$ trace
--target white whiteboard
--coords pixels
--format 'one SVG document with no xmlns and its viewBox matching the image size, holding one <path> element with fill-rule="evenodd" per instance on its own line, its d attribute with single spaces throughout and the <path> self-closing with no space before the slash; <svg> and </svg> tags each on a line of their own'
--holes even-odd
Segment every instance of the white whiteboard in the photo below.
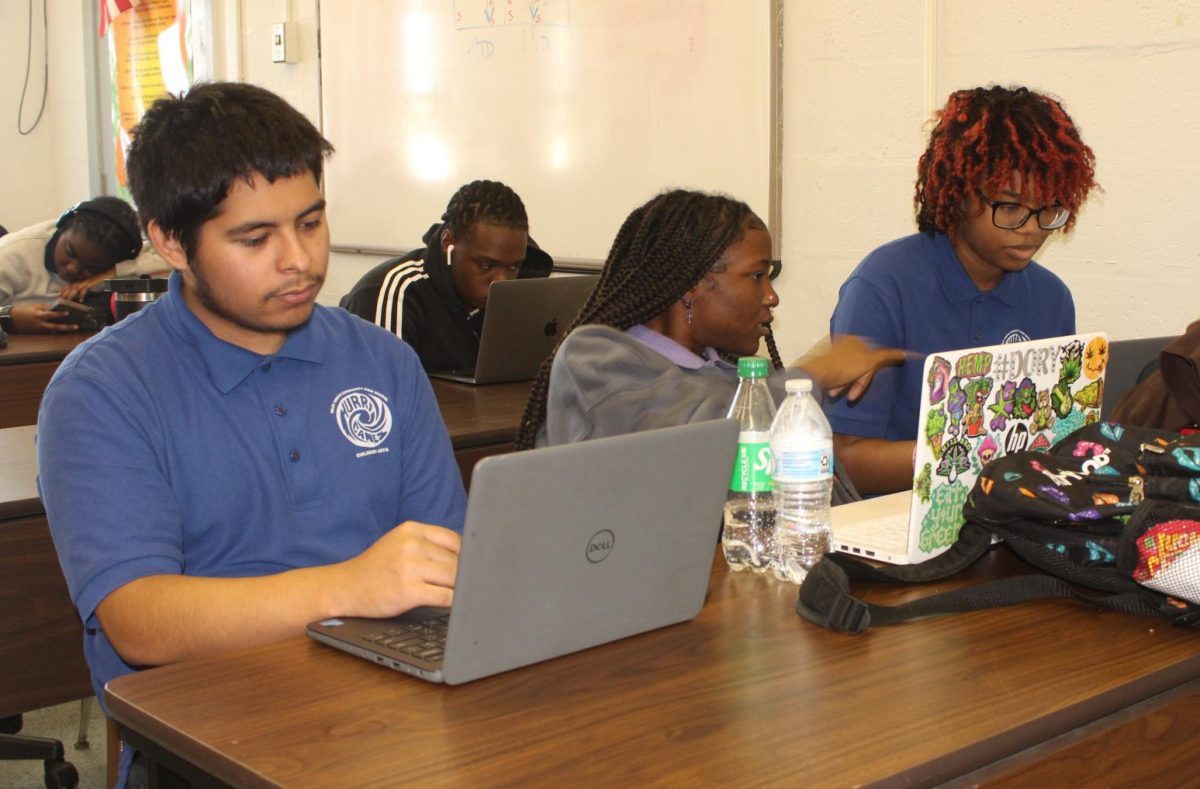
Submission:
<svg viewBox="0 0 1200 789">
<path fill-rule="evenodd" d="M 529 214 L 531 235 L 557 259 L 603 260 L 625 215 L 663 188 L 678 186 L 726 192 L 748 202 L 766 220 L 770 207 L 770 0 L 328 0 L 319 5 L 323 132 L 338 150 L 326 168 L 326 189 L 333 245 L 338 248 L 401 250 L 419 246 L 422 233 L 440 217 L 450 196 L 462 184 L 480 178 L 504 181 L 521 195 Z"/>
</svg>

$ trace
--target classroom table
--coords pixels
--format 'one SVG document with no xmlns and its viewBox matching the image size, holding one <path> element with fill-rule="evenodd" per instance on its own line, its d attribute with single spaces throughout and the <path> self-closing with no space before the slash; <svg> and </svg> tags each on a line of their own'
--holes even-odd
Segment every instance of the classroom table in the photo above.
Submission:
<svg viewBox="0 0 1200 789">
<path fill-rule="evenodd" d="M 478 386 L 433 379 L 433 388 L 465 476 L 469 476 L 469 468 L 481 457 L 510 449 L 531 385 L 530 381 Z M 0 350 L 0 428 L 35 424 L 42 394 L 50 378 L 64 357 L 79 344 L 94 335 L 90 331 L 59 334 L 9 334 L 7 347 Z"/>
<path fill-rule="evenodd" d="M 1094 610 L 1072 601 L 1047 601 L 903 624 L 853 636 L 820 629 L 794 614 L 795 588 L 757 575 L 728 572 L 718 552 L 714 559 L 708 600 L 696 620 L 459 686 L 435 686 L 301 638 L 120 677 L 106 688 L 107 707 L 138 748 L 183 776 L 235 786 L 550 785 L 929 785 L 948 781 L 975 784 L 1079 785 L 1102 778 L 1108 785 L 1189 775 L 1200 716 L 1200 635 L 1137 616 Z M 930 586 L 940 589 L 1012 573 L 1020 563 L 1001 545 L 960 578 Z M 933 589 L 863 586 L 871 600 L 895 603 Z"/>
<path fill-rule="evenodd" d="M 7 347 L 0 349 L 0 428 L 35 424 L 42 393 L 59 364 L 76 346 L 92 336 L 94 332 L 70 332 L 58 334 L 7 334 Z"/>
<path fill-rule="evenodd" d="M 533 382 L 525 381 L 477 386 L 438 379 L 431 379 L 435 396 L 443 419 L 447 427 L 464 482 L 469 487 L 471 471 L 477 461 L 489 455 L 511 451 L 517 429 Z"/>
<path fill-rule="evenodd" d="M 57 560 L 42 505 L 37 493 L 33 426 L 0 429 L 0 717 L 91 696 L 90 676 L 82 654 L 82 629 Z"/>
</svg>

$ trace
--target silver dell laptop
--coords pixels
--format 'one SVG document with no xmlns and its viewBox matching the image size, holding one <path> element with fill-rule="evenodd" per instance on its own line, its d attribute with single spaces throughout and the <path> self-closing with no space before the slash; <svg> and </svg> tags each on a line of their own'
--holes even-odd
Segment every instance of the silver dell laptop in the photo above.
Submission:
<svg viewBox="0 0 1200 789">
<path fill-rule="evenodd" d="M 474 468 L 452 609 L 419 609 L 394 619 L 335 618 L 310 624 L 307 633 L 317 640 L 380 665 L 432 681 L 459 684 L 694 618 L 703 605 L 715 553 L 737 433 L 735 420 L 716 420 L 485 458 Z"/>
<path fill-rule="evenodd" d="M 472 384 L 488 384 L 532 379 L 563 333 L 582 308 L 598 279 L 595 275 L 566 275 L 546 278 L 518 279 L 494 282 L 490 288 L 480 336 L 480 344 L 474 368 L 429 372 L 430 377 Z"/>
</svg>

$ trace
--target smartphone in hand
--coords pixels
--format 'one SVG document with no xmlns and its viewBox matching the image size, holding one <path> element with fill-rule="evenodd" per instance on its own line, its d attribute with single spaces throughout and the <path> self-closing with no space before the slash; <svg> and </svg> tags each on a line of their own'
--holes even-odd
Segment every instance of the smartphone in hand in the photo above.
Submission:
<svg viewBox="0 0 1200 789">
<path fill-rule="evenodd" d="M 85 304 L 69 300 L 59 299 L 50 308 L 51 312 L 57 313 L 57 316 L 47 316 L 47 319 L 53 322 L 77 325 L 81 330 L 94 330 L 100 327 L 100 323 L 92 308 Z"/>
</svg>

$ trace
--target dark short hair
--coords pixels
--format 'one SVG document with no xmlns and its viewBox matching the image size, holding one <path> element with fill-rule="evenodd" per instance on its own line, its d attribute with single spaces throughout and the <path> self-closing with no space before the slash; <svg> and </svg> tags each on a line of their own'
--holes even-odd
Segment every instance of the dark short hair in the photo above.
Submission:
<svg viewBox="0 0 1200 789">
<path fill-rule="evenodd" d="M 257 173 L 270 182 L 308 172 L 320 183 L 324 160 L 334 149 L 305 116 L 271 91 L 244 83 L 215 82 L 194 84 L 186 93 L 159 98 L 134 128 L 126 162 L 129 186 L 145 228 L 154 220 L 165 234 L 178 238 L 189 253 L 194 248 L 201 226 L 216 215 L 236 177 L 249 184 Z"/>
<path fill-rule="evenodd" d="M 528 218 L 522 200 L 510 187 L 498 181 L 476 180 L 460 187 L 450 200 L 441 219 L 457 238 L 466 238 L 476 223 L 481 222 L 528 231 Z"/>
</svg>

